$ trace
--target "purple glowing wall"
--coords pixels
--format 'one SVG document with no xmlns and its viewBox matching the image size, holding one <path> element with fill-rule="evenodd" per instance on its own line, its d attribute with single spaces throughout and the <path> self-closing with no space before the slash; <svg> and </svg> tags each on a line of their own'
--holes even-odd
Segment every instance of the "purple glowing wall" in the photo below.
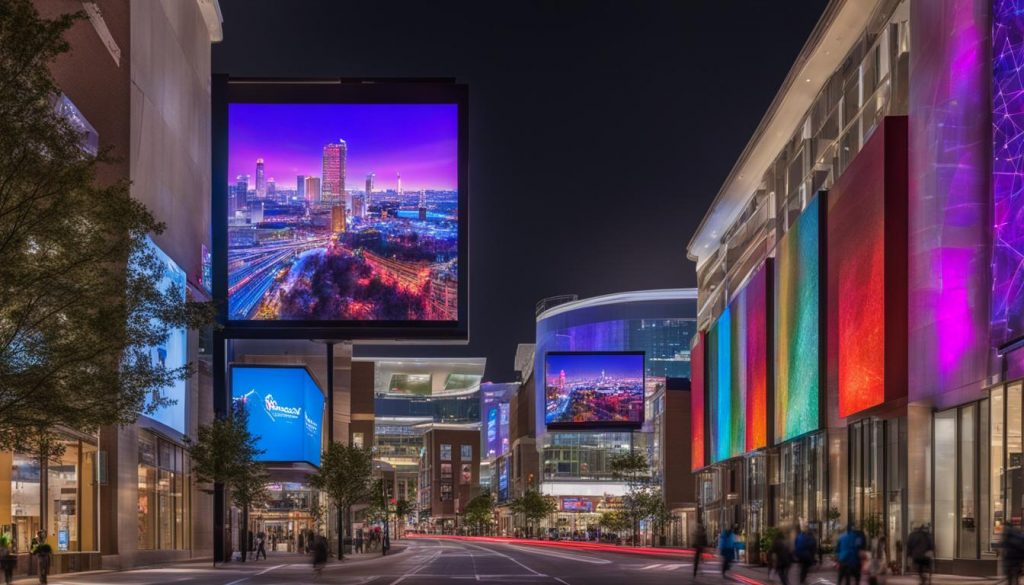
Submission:
<svg viewBox="0 0 1024 585">
<path fill-rule="evenodd" d="M 990 48 L 989 3 L 983 0 L 933 0 L 911 3 L 911 33 L 909 108 L 910 113 L 909 274 L 909 400 L 927 400 L 940 407 L 956 404 L 979 393 L 987 375 L 990 285 L 989 255 L 991 238 L 990 219 Z"/>
<path fill-rule="evenodd" d="M 992 340 L 997 345 L 1024 336 L 1024 157 L 1024 42 L 1024 0 L 994 0 L 992 6 L 992 53 L 993 73 L 992 90 L 993 196 L 994 228 L 992 270 Z"/>
</svg>

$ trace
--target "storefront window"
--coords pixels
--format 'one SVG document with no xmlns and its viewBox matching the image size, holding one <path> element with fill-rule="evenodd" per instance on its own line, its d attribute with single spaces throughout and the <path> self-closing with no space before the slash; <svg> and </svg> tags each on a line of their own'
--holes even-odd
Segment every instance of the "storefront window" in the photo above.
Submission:
<svg viewBox="0 0 1024 585">
<path fill-rule="evenodd" d="M 934 462 L 934 490 L 935 554 L 937 558 L 948 559 L 953 558 L 954 552 L 957 515 L 956 510 L 956 463 L 957 459 L 956 446 L 957 409 L 953 409 L 935 414 L 934 427 L 935 457 Z"/>
<path fill-rule="evenodd" d="M 10 469 L 12 530 L 15 548 L 18 552 L 28 552 L 33 535 L 40 529 L 41 495 L 41 466 L 38 458 L 20 453 L 14 453 L 11 457 Z"/>
<path fill-rule="evenodd" d="M 187 483 L 184 472 L 184 454 L 181 447 L 160 439 L 148 432 L 141 431 L 139 435 L 138 494 L 138 547 L 143 550 L 164 549 L 184 549 L 188 547 L 188 522 Z"/>
<path fill-rule="evenodd" d="M 975 417 L 978 408 L 975 404 L 960 408 L 960 426 L 959 430 L 961 459 L 959 467 L 960 499 L 960 525 L 959 558 L 976 558 L 977 552 L 977 533 L 976 520 L 977 516 L 975 475 L 976 437 Z"/>
<path fill-rule="evenodd" d="M 988 544 L 983 547 L 983 551 L 994 554 L 997 550 L 1005 521 L 1005 510 L 1001 494 L 1005 471 L 1004 448 L 1004 424 L 1005 408 L 1004 392 L 1002 386 L 992 390 L 990 394 L 991 413 L 990 420 L 991 438 L 990 457 L 990 484 L 991 514 L 989 525 Z"/>
<path fill-rule="evenodd" d="M 1021 505 L 1024 492 L 1024 476 L 1022 476 L 1022 454 L 1024 450 L 1022 442 L 1022 387 L 1020 382 L 1007 386 L 1006 397 L 1006 425 L 1007 429 L 1006 438 L 1006 471 L 1004 475 L 1005 489 L 1005 497 L 1004 506 L 1008 513 L 1008 520 L 1012 525 L 1020 526 L 1022 513 Z"/>
</svg>

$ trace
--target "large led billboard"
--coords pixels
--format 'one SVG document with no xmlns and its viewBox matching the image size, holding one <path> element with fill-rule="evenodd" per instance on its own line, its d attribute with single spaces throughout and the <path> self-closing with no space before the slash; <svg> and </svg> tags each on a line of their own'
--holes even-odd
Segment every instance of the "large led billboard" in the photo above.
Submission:
<svg viewBox="0 0 1024 585">
<path fill-rule="evenodd" d="M 643 352 L 548 352 L 545 356 L 545 422 L 548 428 L 613 427 L 640 427 L 644 421 L 645 360 Z"/>
<path fill-rule="evenodd" d="M 768 371 L 768 288 L 770 284 L 771 262 L 769 261 L 754 272 L 709 330 L 707 346 L 709 369 L 706 377 L 710 416 L 708 433 L 711 445 L 711 462 L 717 462 L 765 447 L 768 443 L 767 430 Z M 695 463 L 700 459 L 694 452 Z"/>
<path fill-rule="evenodd" d="M 324 403 L 324 395 L 307 369 L 301 366 L 277 366 L 235 365 L 231 368 L 232 399 L 244 403 L 248 411 L 250 432 L 258 438 L 258 447 L 265 451 L 257 460 L 268 462 L 306 462 L 316 466 L 320 465 Z"/>
<path fill-rule="evenodd" d="M 182 434 L 186 434 L 186 381 L 182 379 L 153 392 L 170 401 L 167 405 L 159 407 L 154 412 L 143 415 Z M 170 371 L 179 370 L 187 365 L 187 328 L 174 328 L 169 330 L 162 342 L 149 348 L 149 356 L 153 363 Z M 145 253 L 154 255 L 163 266 L 163 275 L 156 288 L 162 295 L 172 291 L 184 303 L 186 296 L 186 273 L 147 236 Z M 147 410 L 157 396 L 151 396 L 146 399 Z"/>
<path fill-rule="evenodd" d="M 700 469 L 706 465 L 705 460 L 705 355 L 706 333 L 700 330 L 695 338 L 690 355 L 691 377 L 691 466 L 693 470 Z"/>
<path fill-rule="evenodd" d="M 829 395 L 838 397 L 838 417 L 846 417 L 906 396 L 907 382 L 907 233 L 908 210 L 907 117 L 886 117 L 827 195 L 828 203 L 827 223 L 828 371 Z"/>
<path fill-rule="evenodd" d="M 214 146 L 222 151 L 222 165 L 215 165 L 215 248 L 223 277 L 215 285 L 215 296 L 226 300 L 226 324 L 230 336 L 288 335 L 309 337 L 311 330 L 331 331 L 330 338 L 464 338 L 466 334 L 466 86 L 437 83 L 377 83 L 355 84 L 249 83 L 232 80 L 216 92 L 215 107 L 224 136 Z"/>
<path fill-rule="evenodd" d="M 824 208 L 817 195 L 809 203 L 788 231 L 779 241 L 776 252 L 776 268 L 774 306 L 775 392 L 774 411 L 776 441 L 784 441 L 818 429 L 821 421 L 820 406 L 822 363 L 822 290 L 821 273 L 823 260 L 821 251 Z"/>
</svg>

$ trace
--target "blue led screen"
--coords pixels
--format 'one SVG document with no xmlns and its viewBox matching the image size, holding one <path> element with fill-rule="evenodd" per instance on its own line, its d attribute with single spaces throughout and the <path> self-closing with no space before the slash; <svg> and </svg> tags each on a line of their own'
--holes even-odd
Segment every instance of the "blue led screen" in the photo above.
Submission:
<svg viewBox="0 0 1024 585">
<path fill-rule="evenodd" d="M 265 451 L 257 460 L 271 462 L 307 462 L 316 466 L 320 466 L 321 456 L 322 426 L 324 411 L 324 396 L 316 382 L 304 367 L 254 366 L 243 366 L 237 365 L 232 367 L 232 396 L 235 401 L 244 401 L 249 412 L 249 429 L 252 434 L 259 437 L 258 446 Z"/>
</svg>

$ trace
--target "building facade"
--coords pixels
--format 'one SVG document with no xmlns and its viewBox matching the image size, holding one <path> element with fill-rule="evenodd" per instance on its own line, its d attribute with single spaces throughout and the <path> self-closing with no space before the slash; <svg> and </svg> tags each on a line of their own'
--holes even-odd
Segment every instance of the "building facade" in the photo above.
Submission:
<svg viewBox="0 0 1024 585">
<path fill-rule="evenodd" d="M 652 481 L 668 494 L 664 469 L 680 466 L 689 470 L 688 453 L 670 450 L 661 438 L 666 416 L 676 411 L 665 409 L 664 395 L 667 379 L 690 377 L 689 339 L 696 333 L 696 291 L 689 289 L 669 289 L 616 294 L 566 302 L 543 308 L 538 314 L 536 340 L 531 379 L 541 381 L 534 383 L 532 414 L 540 465 L 538 486 L 542 494 L 558 498 L 559 508 L 547 528 L 560 534 L 595 533 L 601 512 L 618 509 L 627 490 L 626 482 L 614 476 L 610 464 L 614 456 L 631 451 L 643 453 L 651 467 Z M 644 351 L 645 386 L 643 426 L 635 430 L 617 430 L 611 427 L 582 430 L 549 429 L 545 423 L 546 387 L 545 357 L 551 352 L 595 352 Z M 678 514 L 691 513 L 685 502 L 671 502 Z M 693 492 L 687 477 L 682 488 L 685 493 Z"/>
<path fill-rule="evenodd" d="M 693 396 L 693 444 L 701 506 L 710 530 L 735 521 L 750 543 L 765 527 L 810 523 L 827 544 L 847 520 L 874 534 L 886 533 L 893 560 L 912 529 L 927 524 L 935 536 L 937 569 L 958 574 L 993 574 L 1003 528 L 1021 523 L 1016 481 L 1020 448 L 1021 290 L 1013 274 L 1020 262 L 1008 252 L 1019 242 L 1022 209 L 1012 121 L 1024 112 L 1013 91 L 1024 23 L 1013 1 L 830 2 L 772 105 L 687 248 L 698 272 L 700 328 L 692 350 L 703 357 Z"/>
</svg>

